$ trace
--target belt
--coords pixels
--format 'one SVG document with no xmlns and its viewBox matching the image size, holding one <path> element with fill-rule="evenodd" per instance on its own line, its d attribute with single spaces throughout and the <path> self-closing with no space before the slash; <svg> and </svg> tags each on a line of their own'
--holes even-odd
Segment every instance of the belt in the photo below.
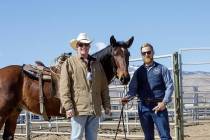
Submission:
<svg viewBox="0 0 210 140">
<path fill-rule="evenodd" d="M 139 100 L 142 102 L 148 105 L 157 105 L 159 101 L 160 102 L 163 100 L 159 99 L 142 99 L 144 100 Z"/>
</svg>

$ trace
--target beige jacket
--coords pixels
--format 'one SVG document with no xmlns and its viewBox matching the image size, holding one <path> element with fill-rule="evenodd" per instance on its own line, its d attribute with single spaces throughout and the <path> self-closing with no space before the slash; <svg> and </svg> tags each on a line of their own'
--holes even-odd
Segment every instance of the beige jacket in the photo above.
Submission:
<svg viewBox="0 0 210 140">
<path fill-rule="evenodd" d="M 66 60 L 62 66 L 61 71 L 60 82 L 60 86 L 61 102 L 65 110 L 74 109 L 75 113 L 75 115 L 91 115 L 96 114 L 94 115 L 100 116 L 101 114 L 101 107 L 106 108 L 111 108 L 110 102 L 110 98 L 108 89 L 108 85 L 107 80 L 105 74 L 101 65 L 98 61 L 92 61 L 91 66 L 91 70 L 93 74 L 92 82 L 86 79 L 87 75 L 87 67 L 84 61 L 77 56 L 72 56 Z"/>
</svg>

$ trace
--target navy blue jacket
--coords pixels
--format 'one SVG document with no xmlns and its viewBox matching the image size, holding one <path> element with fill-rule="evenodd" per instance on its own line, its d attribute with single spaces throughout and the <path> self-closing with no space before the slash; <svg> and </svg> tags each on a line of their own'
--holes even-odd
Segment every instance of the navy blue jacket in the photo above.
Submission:
<svg viewBox="0 0 210 140">
<path fill-rule="evenodd" d="M 154 62 L 152 66 L 148 67 L 148 68 L 143 65 L 141 66 L 135 71 L 131 81 L 129 85 L 129 90 L 127 94 L 128 97 L 129 95 L 129 98 L 136 96 L 141 100 L 152 100 L 163 101 L 166 103 L 170 102 L 171 101 L 171 97 L 174 89 L 173 83 L 170 72 L 166 67 L 156 62 Z"/>
</svg>

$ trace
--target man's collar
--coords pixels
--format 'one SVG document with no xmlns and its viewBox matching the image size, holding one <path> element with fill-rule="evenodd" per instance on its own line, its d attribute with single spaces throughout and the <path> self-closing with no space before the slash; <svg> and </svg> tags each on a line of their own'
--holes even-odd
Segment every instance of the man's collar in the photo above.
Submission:
<svg viewBox="0 0 210 140">
<path fill-rule="evenodd" d="M 90 61 L 96 61 L 96 58 L 90 55 L 88 55 L 87 60 Z M 80 56 L 77 57 L 80 58 L 82 60 L 84 60 L 84 58 Z"/>
<path fill-rule="evenodd" d="M 144 67 L 147 68 L 147 69 L 152 67 L 155 66 L 156 63 L 154 61 L 149 65 L 145 65 L 144 63 Z"/>
</svg>

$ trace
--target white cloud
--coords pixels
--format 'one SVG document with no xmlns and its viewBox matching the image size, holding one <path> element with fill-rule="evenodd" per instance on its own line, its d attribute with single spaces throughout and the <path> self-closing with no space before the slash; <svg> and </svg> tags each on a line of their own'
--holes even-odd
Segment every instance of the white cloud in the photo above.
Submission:
<svg viewBox="0 0 210 140">
<path fill-rule="evenodd" d="M 107 46 L 104 42 L 97 42 L 96 44 L 95 42 L 96 51 L 97 51 L 101 50 Z"/>
<path fill-rule="evenodd" d="M 108 46 L 109 45 L 107 45 L 103 42 L 98 42 L 94 43 L 89 52 L 91 54 L 92 54 L 99 51 Z"/>
</svg>

